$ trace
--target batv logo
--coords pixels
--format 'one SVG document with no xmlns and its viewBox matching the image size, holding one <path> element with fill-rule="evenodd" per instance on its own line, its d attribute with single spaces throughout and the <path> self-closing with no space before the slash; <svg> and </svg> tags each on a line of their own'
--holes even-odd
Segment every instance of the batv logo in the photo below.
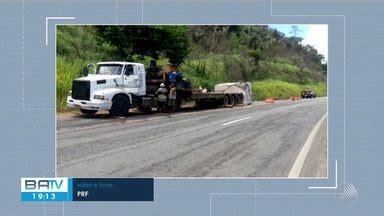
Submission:
<svg viewBox="0 0 384 216">
<path fill-rule="evenodd" d="M 21 192 L 68 192 L 68 178 L 22 178 L 21 181 Z"/>
<path fill-rule="evenodd" d="M 60 189 L 63 183 L 63 180 L 58 181 L 56 180 L 38 180 L 40 181 L 32 180 L 25 180 L 25 189 L 28 190 L 32 190 L 39 189 L 37 190 L 44 189 L 48 189 L 46 190 L 55 189 Z"/>
</svg>

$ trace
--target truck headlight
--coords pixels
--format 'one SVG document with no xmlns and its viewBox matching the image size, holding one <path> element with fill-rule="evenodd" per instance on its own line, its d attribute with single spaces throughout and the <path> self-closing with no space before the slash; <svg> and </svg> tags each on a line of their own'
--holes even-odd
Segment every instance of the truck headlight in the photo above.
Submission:
<svg viewBox="0 0 384 216">
<path fill-rule="evenodd" d="M 100 100 L 104 100 L 105 99 L 104 95 L 94 95 L 94 99 Z"/>
</svg>

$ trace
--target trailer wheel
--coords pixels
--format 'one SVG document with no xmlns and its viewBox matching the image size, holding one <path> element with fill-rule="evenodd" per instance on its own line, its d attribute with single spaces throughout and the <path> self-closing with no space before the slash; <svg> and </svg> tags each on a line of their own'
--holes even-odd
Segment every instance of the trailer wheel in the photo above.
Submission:
<svg viewBox="0 0 384 216">
<path fill-rule="evenodd" d="M 198 106 L 197 107 L 202 109 L 207 107 L 207 103 L 204 101 L 199 100 L 194 103 Z"/>
<path fill-rule="evenodd" d="M 236 96 L 237 102 L 236 100 L 236 104 L 243 104 L 243 94 L 239 94 Z"/>
<path fill-rule="evenodd" d="M 112 102 L 113 101 L 111 109 L 110 108 L 109 113 L 113 116 L 126 116 L 130 107 L 130 103 L 128 97 L 123 95 L 117 95 L 113 98 Z"/>
<path fill-rule="evenodd" d="M 229 96 L 230 98 L 229 106 L 232 107 L 236 104 L 236 100 L 235 95 L 232 94 Z"/>
<path fill-rule="evenodd" d="M 92 110 L 80 109 L 80 110 L 83 114 L 92 115 L 96 113 L 98 111 L 96 110 Z"/>
<path fill-rule="evenodd" d="M 229 96 L 227 95 L 225 95 L 223 99 L 223 105 L 224 107 L 228 106 L 229 102 Z"/>
</svg>

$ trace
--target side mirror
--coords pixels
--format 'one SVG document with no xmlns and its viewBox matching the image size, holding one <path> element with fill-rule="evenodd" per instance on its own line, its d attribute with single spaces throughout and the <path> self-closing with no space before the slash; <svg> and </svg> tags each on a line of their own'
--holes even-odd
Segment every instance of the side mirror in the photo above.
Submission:
<svg viewBox="0 0 384 216">
<path fill-rule="evenodd" d="M 88 72 L 87 74 L 88 76 L 89 71 L 91 71 L 90 67 L 91 68 L 92 67 L 93 68 L 93 72 L 91 73 L 96 74 L 96 66 L 95 65 L 91 63 L 92 64 L 88 64 L 86 67 Z"/>
</svg>

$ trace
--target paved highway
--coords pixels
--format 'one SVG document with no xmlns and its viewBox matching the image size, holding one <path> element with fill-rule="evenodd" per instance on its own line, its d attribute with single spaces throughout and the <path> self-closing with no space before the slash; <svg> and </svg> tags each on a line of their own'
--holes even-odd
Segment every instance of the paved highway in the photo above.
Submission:
<svg viewBox="0 0 384 216">
<path fill-rule="evenodd" d="M 195 110 L 191 108 L 171 115 L 158 113 L 149 115 L 147 114 L 133 113 L 127 118 L 111 118 L 107 115 L 85 116 L 78 114 L 60 114 L 57 118 L 57 176 L 74 177 L 255 177 L 327 177 L 327 171 L 327 98 L 318 98 L 295 101 L 284 100 L 278 101 L 273 105 L 257 102 L 249 106 L 203 110 Z"/>
</svg>

